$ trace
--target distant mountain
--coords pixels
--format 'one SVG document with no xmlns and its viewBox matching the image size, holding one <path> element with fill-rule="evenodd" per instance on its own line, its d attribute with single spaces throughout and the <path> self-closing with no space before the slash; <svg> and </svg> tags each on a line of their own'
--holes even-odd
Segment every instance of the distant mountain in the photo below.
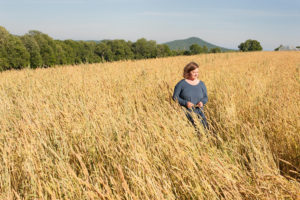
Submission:
<svg viewBox="0 0 300 200">
<path fill-rule="evenodd" d="M 164 43 L 164 44 L 168 45 L 171 50 L 189 50 L 189 47 L 193 44 L 197 44 L 201 46 L 205 46 L 204 45 L 209 49 L 218 47 L 223 51 L 233 51 L 233 49 L 229 49 L 221 47 L 218 46 L 207 42 L 199 38 L 195 37 L 191 37 L 189 38 L 180 40 L 176 40 Z"/>
</svg>

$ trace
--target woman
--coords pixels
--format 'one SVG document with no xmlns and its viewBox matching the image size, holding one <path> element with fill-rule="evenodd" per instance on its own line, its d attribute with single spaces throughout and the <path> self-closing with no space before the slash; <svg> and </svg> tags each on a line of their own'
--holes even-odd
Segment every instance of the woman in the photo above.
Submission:
<svg viewBox="0 0 300 200">
<path fill-rule="evenodd" d="M 203 110 L 203 106 L 207 103 L 208 99 L 207 95 L 207 91 L 206 87 L 204 83 L 198 79 L 198 75 L 199 67 L 196 62 L 189 62 L 184 68 L 183 79 L 177 83 L 174 90 L 173 97 L 174 100 L 179 102 L 180 105 L 185 107 L 187 111 L 186 115 L 190 122 L 196 127 L 194 120 L 191 114 L 193 112 L 196 114 L 201 121 L 205 129 L 208 129 L 208 125 Z"/>
</svg>

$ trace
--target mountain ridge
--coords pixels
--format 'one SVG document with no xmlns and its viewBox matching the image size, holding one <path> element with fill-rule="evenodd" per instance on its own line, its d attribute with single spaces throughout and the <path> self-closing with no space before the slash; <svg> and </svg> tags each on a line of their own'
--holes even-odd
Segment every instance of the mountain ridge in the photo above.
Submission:
<svg viewBox="0 0 300 200">
<path fill-rule="evenodd" d="M 204 45 L 209 49 L 216 48 L 220 48 L 222 52 L 223 51 L 234 51 L 234 49 L 230 49 L 218 46 L 203 40 L 203 39 L 196 37 L 190 37 L 186 39 L 183 39 L 175 40 L 163 43 L 164 44 L 168 45 L 171 50 L 189 50 L 189 47 L 193 44 L 197 44 L 201 46 L 205 46 Z"/>
</svg>

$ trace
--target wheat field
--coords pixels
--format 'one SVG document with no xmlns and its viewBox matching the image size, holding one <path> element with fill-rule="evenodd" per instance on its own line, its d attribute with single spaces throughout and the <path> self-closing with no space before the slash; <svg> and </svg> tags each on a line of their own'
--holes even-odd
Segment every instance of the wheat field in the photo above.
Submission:
<svg viewBox="0 0 300 200">
<path fill-rule="evenodd" d="M 145 60 L 58 67 L 43 69 L 1 72 L 0 78 L 0 199 L 162 199 L 300 199 L 300 52 L 255 52 L 253 53 L 237 53 L 205 54 L 194 56 L 184 56 Z M 188 121 L 179 105 L 172 101 L 173 88 L 182 77 L 183 68 L 190 60 L 199 63 L 199 78 L 207 85 L 209 101 L 204 108 L 211 128 L 208 132 L 200 129 L 201 137 L 197 135 L 193 127 Z"/>
</svg>

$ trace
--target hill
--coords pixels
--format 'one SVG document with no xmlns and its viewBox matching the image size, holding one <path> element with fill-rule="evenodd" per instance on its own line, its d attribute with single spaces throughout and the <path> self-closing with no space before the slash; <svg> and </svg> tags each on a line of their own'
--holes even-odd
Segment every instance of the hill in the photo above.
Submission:
<svg viewBox="0 0 300 200">
<path fill-rule="evenodd" d="M 197 44 L 201 46 L 207 46 L 208 49 L 219 47 L 222 51 L 234 51 L 233 49 L 229 49 L 212 44 L 201 39 L 196 37 L 191 37 L 189 38 L 180 40 L 176 40 L 164 43 L 165 44 L 167 44 L 171 50 L 188 50 L 191 45 L 193 44 Z"/>
</svg>

